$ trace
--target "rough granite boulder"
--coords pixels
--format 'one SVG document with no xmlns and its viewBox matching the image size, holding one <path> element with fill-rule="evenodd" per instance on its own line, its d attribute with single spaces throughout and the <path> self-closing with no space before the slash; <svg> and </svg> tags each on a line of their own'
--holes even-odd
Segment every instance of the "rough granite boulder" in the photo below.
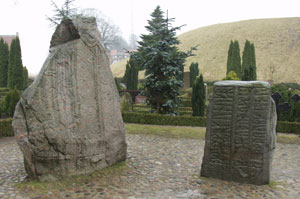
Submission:
<svg viewBox="0 0 300 199">
<path fill-rule="evenodd" d="M 75 18 L 77 19 L 63 21 L 57 28 L 52 38 L 50 52 L 37 78 L 23 93 L 14 113 L 13 128 L 19 146 L 24 156 L 24 164 L 29 177 L 40 180 L 51 180 L 60 178 L 64 176 L 86 174 L 94 171 L 125 160 L 127 152 L 127 145 L 125 139 L 125 129 L 120 109 L 119 97 L 109 65 L 109 61 L 104 48 L 100 43 L 100 34 L 97 29 L 95 18 Z"/>
<path fill-rule="evenodd" d="M 259 185 L 268 184 L 270 180 L 270 175 L 273 156 L 276 140 L 276 121 L 277 123 L 275 104 L 270 95 L 270 86 L 267 82 L 252 81 L 248 82 L 236 81 L 221 81 L 214 84 L 213 96 L 208 106 L 207 123 L 204 153 L 201 170 L 201 176 L 206 177 L 210 177 L 225 180 Z"/>
</svg>

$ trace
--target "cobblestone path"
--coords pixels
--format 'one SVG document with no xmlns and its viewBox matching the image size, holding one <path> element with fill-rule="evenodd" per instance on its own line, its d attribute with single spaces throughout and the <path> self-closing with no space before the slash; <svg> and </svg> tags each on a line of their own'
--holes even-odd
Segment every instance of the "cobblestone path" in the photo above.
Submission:
<svg viewBox="0 0 300 199">
<path fill-rule="evenodd" d="M 200 179 L 199 176 L 204 144 L 204 140 L 182 139 L 173 139 L 157 136 L 133 135 L 127 135 L 128 149 L 128 158 L 124 167 L 121 171 L 117 173 L 105 174 L 101 177 L 85 180 L 78 184 L 70 184 L 62 188 L 50 188 L 46 191 L 20 189 L 15 186 L 16 183 L 24 181 L 26 174 L 24 170 L 22 155 L 18 147 L 14 138 L 0 138 L 0 198 L 32 198 L 36 199 L 41 198 L 103 198 L 112 199 L 116 198 L 135 199 L 169 199 L 205 198 L 209 199 L 230 198 L 271 198 L 286 199 L 300 198 L 300 145 L 278 144 L 277 145 L 273 162 L 273 168 L 271 177 L 272 181 L 271 185 L 258 186 L 224 181 L 213 179 Z"/>
</svg>

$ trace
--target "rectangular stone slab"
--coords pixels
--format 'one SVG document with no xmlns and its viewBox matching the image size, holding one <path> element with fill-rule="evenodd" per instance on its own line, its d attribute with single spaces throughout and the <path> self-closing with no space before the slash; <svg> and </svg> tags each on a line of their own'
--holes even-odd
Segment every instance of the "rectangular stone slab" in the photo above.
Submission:
<svg viewBox="0 0 300 199">
<path fill-rule="evenodd" d="M 206 140 L 201 170 L 201 176 L 216 178 L 224 180 L 260 185 L 269 183 L 273 154 L 275 149 L 276 137 L 276 115 L 275 104 L 270 95 L 270 86 L 267 82 L 252 81 L 248 82 L 236 81 L 221 81 L 214 84 L 213 96 L 208 107 L 206 136 Z"/>
</svg>

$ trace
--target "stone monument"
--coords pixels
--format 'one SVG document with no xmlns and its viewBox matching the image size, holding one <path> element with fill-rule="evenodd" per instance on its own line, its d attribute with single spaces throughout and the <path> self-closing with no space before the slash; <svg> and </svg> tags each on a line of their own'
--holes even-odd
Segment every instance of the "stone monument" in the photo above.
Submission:
<svg viewBox="0 0 300 199">
<path fill-rule="evenodd" d="M 57 28 L 52 37 L 49 55 L 36 79 L 23 93 L 14 113 L 13 128 L 19 146 L 24 156 L 24 165 L 29 177 L 40 180 L 54 180 L 65 176 L 86 174 L 122 161 L 126 160 L 127 146 L 125 139 L 125 130 L 120 108 L 119 97 L 109 65 L 109 61 L 104 48 L 100 43 L 100 34 L 97 27 L 95 18 L 76 18 L 72 20 L 64 20 Z"/>
<path fill-rule="evenodd" d="M 225 180 L 259 185 L 268 184 L 270 180 L 270 175 L 273 156 L 276 140 L 276 115 L 275 104 L 270 95 L 270 86 L 267 82 L 252 81 L 248 82 L 236 81 L 221 81 L 214 84 L 213 96 L 208 107 L 207 119 L 206 138 L 204 153 L 201 170 L 201 176 L 206 177 L 210 177 Z"/>
</svg>

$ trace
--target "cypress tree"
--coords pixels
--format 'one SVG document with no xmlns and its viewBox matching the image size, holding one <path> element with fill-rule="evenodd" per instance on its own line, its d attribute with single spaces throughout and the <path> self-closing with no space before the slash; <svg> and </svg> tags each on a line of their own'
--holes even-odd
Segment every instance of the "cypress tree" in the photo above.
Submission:
<svg viewBox="0 0 300 199">
<path fill-rule="evenodd" d="M 16 63 L 15 65 L 16 44 L 15 46 L 16 41 L 17 40 L 13 39 L 10 46 L 9 56 L 8 67 L 8 74 L 7 87 L 10 88 L 14 88 L 15 82 L 15 77 L 14 72 Z"/>
<path fill-rule="evenodd" d="M 7 85 L 8 71 L 8 67 L 9 49 L 8 44 L 4 42 L 4 41 L 1 37 L 0 42 L 0 87 L 6 87 Z"/>
<path fill-rule="evenodd" d="M 131 57 L 129 60 L 130 61 L 127 61 L 125 73 L 123 78 L 123 82 L 125 83 L 128 90 L 137 90 L 138 80 L 138 74 L 139 70 L 135 62 Z"/>
<path fill-rule="evenodd" d="M 232 59 L 232 70 L 236 73 L 239 78 L 241 77 L 241 61 L 240 50 L 239 43 L 236 39 L 233 44 Z"/>
<path fill-rule="evenodd" d="M 126 66 L 125 72 L 123 77 L 121 81 L 121 82 L 126 84 L 127 80 L 128 77 L 129 79 L 129 61 L 127 61 Z"/>
<path fill-rule="evenodd" d="M 28 71 L 26 67 L 24 65 L 23 70 L 23 89 L 26 89 L 28 85 Z"/>
<path fill-rule="evenodd" d="M 24 88 L 23 73 L 23 67 L 22 60 L 21 49 L 19 37 L 17 35 L 16 40 L 16 53 L 15 58 L 16 64 L 15 68 L 16 72 L 16 80 L 15 85 L 17 89 L 22 90 Z"/>
<path fill-rule="evenodd" d="M 198 63 L 196 63 L 192 62 L 189 68 L 190 70 L 190 87 L 192 87 L 194 82 L 196 78 L 199 74 L 199 72 Z"/>
<path fill-rule="evenodd" d="M 256 62 L 255 47 L 253 43 L 251 45 L 251 64 L 250 75 L 250 79 L 253 80 L 257 80 L 256 66 Z"/>
<path fill-rule="evenodd" d="M 227 69 L 226 76 L 231 70 L 232 72 L 232 59 L 233 45 L 233 41 L 231 40 L 229 47 L 227 61 Z"/>
<path fill-rule="evenodd" d="M 256 67 L 256 61 L 255 48 L 253 42 L 251 45 L 250 41 L 246 40 L 246 41 L 243 53 L 242 68 L 243 73 L 242 76 L 242 80 L 245 81 L 257 80 Z"/>
<path fill-rule="evenodd" d="M 228 52 L 227 65 L 227 70 L 226 74 L 228 75 L 231 71 L 233 71 L 239 76 L 237 77 L 241 77 L 241 63 L 240 50 L 239 43 L 236 39 L 234 42 L 231 40 Z"/>
<path fill-rule="evenodd" d="M 243 53 L 242 58 L 242 72 L 243 70 L 242 79 L 243 81 L 247 81 L 251 80 L 250 75 L 251 59 L 251 45 L 249 40 L 246 40 Z"/>
<path fill-rule="evenodd" d="M 200 77 L 197 77 L 193 85 L 192 92 L 192 108 L 193 112 L 192 115 L 195 116 L 199 116 L 203 117 L 205 112 L 205 87 L 202 74 L 201 73 Z"/>
<path fill-rule="evenodd" d="M 9 56 L 8 78 L 8 87 L 12 89 L 12 88 L 16 87 L 18 90 L 22 90 L 24 88 L 23 81 L 23 67 L 22 62 L 21 49 L 19 37 L 18 36 L 12 41 L 11 46 L 11 48 Z"/>
</svg>

